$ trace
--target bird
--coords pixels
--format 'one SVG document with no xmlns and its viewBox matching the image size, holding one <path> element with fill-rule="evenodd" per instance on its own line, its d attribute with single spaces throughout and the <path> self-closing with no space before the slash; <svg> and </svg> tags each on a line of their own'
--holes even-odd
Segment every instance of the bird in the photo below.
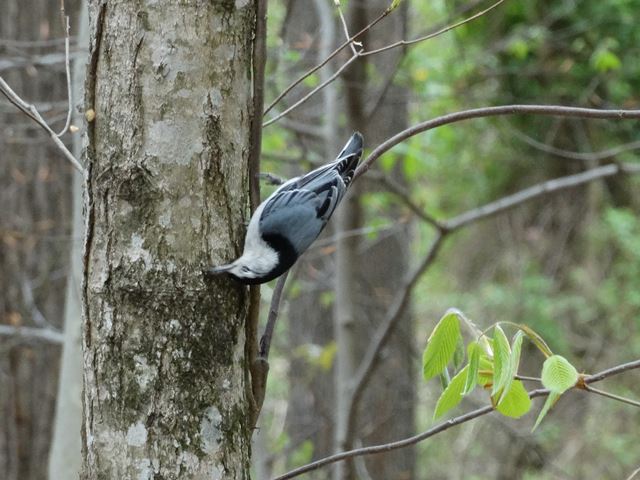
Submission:
<svg viewBox="0 0 640 480">
<path fill-rule="evenodd" d="M 242 284 L 249 285 L 265 283 L 278 277 L 291 268 L 297 260 L 311 245 L 323 230 L 354 179 L 354 174 L 362 154 L 364 141 L 362 135 L 355 131 L 335 160 L 304 175 L 286 181 L 257 207 L 249 222 L 242 255 L 231 263 L 210 268 L 204 272 L 208 275 L 227 274 Z"/>
</svg>

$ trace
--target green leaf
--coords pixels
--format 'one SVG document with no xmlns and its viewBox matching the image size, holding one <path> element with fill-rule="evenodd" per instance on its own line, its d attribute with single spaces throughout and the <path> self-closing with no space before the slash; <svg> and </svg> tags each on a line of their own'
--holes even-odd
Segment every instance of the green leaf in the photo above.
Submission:
<svg viewBox="0 0 640 480">
<path fill-rule="evenodd" d="M 460 369 L 464 363 L 465 355 L 465 350 L 464 343 L 461 336 L 457 342 L 453 357 L 453 368 L 455 372 Z"/>
<path fill-rule="evenodd" d="M 514 418 L 518 418 L 527 413 L 531 408 L 531 400 L 522 382 L 518 380 L 514 380 L 507 392 L 503 397 L 496 409 L 501 413 L 506 416 Z"/>
<path fill-rule="evenodd" d="M 548 397 L 540 413 L 537 418 L 535 423 L 532 429 L 532 432 L 537 428 L 550 409 L 557 401 L 560 398 L 561 394 L 553 392 L 551 392 Z"/>
<path fill-rule="evenodd" d="M 514 378 L 517 374 L 520 360 L 521 348 L 524 334 L 519 330 L 514 337 L 511 348 L 511 353 L 509 359 L 509 373 L 501 395 L 498 404 L 500 404 L 508 393 Z"/>
<path fill-rule="evenodd" d="M 468 365 L 469 369 L 463 391 L 463 395 L 466 395 L 473 390 L 478 382 L 478 375 L 480 360 L 480 356 L 483 350 L 477 342 L 472 342 L 468 345 L 467 349 L 469 361 Z"/>
<path fill-rule="evenodd" d="M 468 368 L 466 365 L 458 374 L 453 377 L 448 385 L 439 398 L 436 405 L 433 418 L 436 419 L 440 417 L 445 413 L 459 404 L 463 397 L 462 392 L 466 383 Z"/>
<path fill-rule="evenodd" d="M 494 381 L 491 395 L 494 397 L 503 390 L 508 381 L 510 371 L 509 367 L 510 349 L 508 340 L 504 332 L 500 326 L 496 325 L 494 328 L 493 347 L 494 365 Z"/>
<path fill-rule="evenodd" d="M 559 355 L 553 355 L 546 359 L 543 365 L 541 378 L 543 386 L 555 393 L 560 394 L 573 387 L 577 383 L 579 376 L 577 371 L 573 365 L 563 357 Z"/>
<path fill-rule="evenodd" d="M 478 378 L 478 382 L 482 387 L 486 388 L 493 384 L 493 376 L 494 368 L 493 363 L 490 357 L 483 352 L 480 356 L 479 365 Z"/>
<path fill-rule="evenodd" d="M 455 311 L 450 310 L 443 316 L 435 327 L 427 343 L 423 356 L 423 377 L 428 380 L 441 373 L 453 357 L 460 334 L 460 330 L 458 317 Z"/>
<path fill-rule="evenodd" d="M 536 333 L 533 329 L 526 325 L 522 324 L 518 324 L 518 328 L 525 333 L 534 344 L 546 357 L 550 357 L 553 353 L 544 340 L 540 335 Z"/>
</svg>

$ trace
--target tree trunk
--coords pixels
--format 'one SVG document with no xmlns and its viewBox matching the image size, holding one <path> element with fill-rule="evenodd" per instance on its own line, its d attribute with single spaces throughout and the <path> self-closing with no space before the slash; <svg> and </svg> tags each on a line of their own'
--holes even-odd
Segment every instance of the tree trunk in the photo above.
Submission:
<svg viewBox="0 0 640 480">
<path fill-rule="evenodd" d="M 246 289 L 225 278 L 208 281 L 200 274 L 204 267 L 233 259 L 241 249 L 248 202 L 247 158 L 250 146 L 252 42 L 255 22 L 253 3 L 247 1 L 178 3 L 167 0 L 154 2 L 115 1 L 90 5 L 91 47 L 85 97 L 86 109 L 95 112 L 95 120 L 88 125 L 84 311 L 84 358 L 85 378 L 83 444 L 84 478 L 247 479 L 250 451 L 248 366 L 244 360 L 244 330 L 248 298 Z"/>
</svg>

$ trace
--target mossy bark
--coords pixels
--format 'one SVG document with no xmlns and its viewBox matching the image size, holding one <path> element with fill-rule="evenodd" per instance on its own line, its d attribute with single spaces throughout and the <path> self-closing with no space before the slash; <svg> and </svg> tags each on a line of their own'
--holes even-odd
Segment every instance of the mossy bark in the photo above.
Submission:
<svg viewBox="0 0 640 480">
<path fill-rule="evenodd" d="M 244 359 L 244 329 L 248 297 L 245 289 L 225 279 L 208 281 L 200 274 L 205 266 L 233 259 L 241 247 L 248 203 L 247 165 L 251 111 L 252 44 L 255 21 L 253 2 L 238 0 L 234 2 L 117 0 L 90 4 L 91 39 L 84 108 L 96 113 L 88 128 L 84 314 L 84 478 L 152 479 L 248 478 L 249 444 L 247 369 Z"/>
</svg>

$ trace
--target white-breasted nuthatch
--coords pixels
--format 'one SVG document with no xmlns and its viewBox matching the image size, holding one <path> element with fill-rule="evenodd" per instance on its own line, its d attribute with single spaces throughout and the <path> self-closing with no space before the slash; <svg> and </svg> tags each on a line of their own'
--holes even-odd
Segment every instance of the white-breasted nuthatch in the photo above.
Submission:
<svg viewBox="0 0 640 480">
<path fill-rule="evenodd" d="M 248 226 L 243 253 L 240 257 L 231 263 L 208 269 L 207 274 L 228 274 L 244 284 L 260 284 L 271 280 L 286 272 L 309 247 L 319 235 L 348 189 L 363 151 L 363 136 L 357 132 L 351 137 L 335 161 L 312 171 L 305 175 L 288 180 L 257 207 Z"/>
</svg>

